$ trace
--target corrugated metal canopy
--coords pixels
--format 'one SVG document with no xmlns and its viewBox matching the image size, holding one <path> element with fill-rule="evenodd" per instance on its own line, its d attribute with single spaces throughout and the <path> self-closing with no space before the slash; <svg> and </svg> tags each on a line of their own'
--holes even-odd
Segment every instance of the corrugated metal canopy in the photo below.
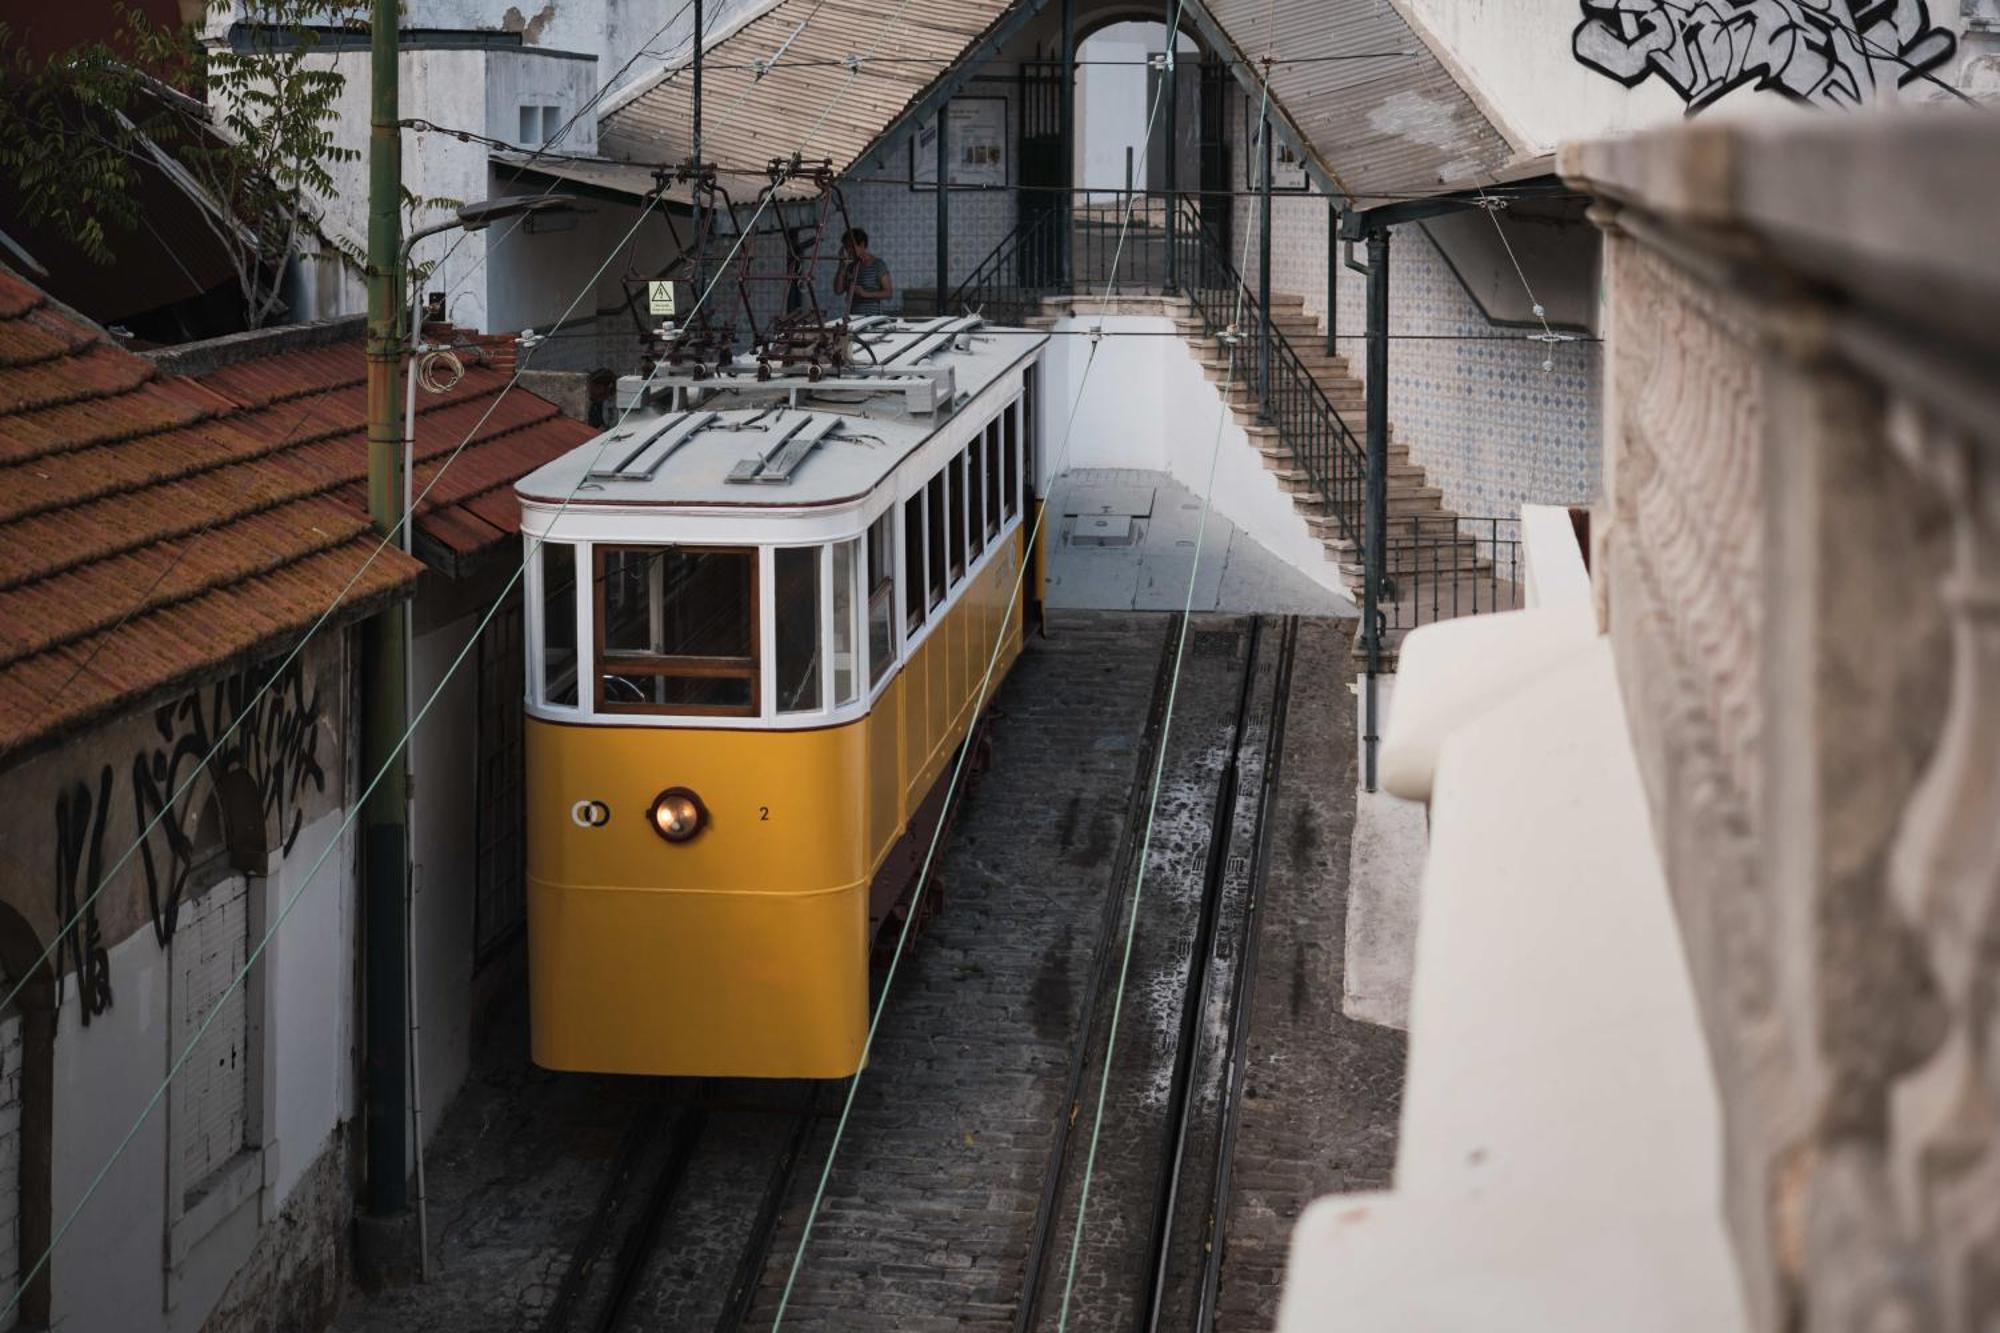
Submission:
<svg viewBox="0 0 2000 1333">
<path fill-rule="evenodd" d="M 1245 63 L 1237 68 L 1249 83 L 1262 77 L 1261 58 L 1274 56 L 1269 75 L 1273 100 L 1298 131 L 1323 172 L 1360 207 L 1367 208 L 1407 194 L 1428 194 L 1490 180 L 1514 155 L 1511 145 L 1389 0 L 1201 0 L 1208 15 Z"/>
<path fill-rule="evenodd" d="M 942 78 L 1011 7 L 1007 0 L 912 0 L 906 4 L 876 0 L 784 0 L 708 49 L 704 74 L 704 158 L 725 169 L 720 182 L 738 199 L 755 196 L 768 161 L 798 152 L 807 162 L 830 158 L 837 171 L 849 168 L 914 100 Z M 600 150 L 607 156 L 635 162 L 674 163 L 692 156 L 692 75 L 683 64 L 608 113 L 599 128 Z M 849 56 L 860 56 L 858 73 L 847 66 Z M 753 67 L 760 61 L 770 66 L 761 79 Z"/>
</svg>

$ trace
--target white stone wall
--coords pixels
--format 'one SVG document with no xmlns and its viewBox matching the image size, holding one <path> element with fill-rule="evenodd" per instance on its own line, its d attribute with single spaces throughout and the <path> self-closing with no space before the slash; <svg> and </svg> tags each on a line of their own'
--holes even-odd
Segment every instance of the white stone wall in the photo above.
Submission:
<svg viewBox="0 0 2000 1333">
<path fill-rule="evenodd" d="M 244 1194 L 197 1231 L 176 1226 L 187 1200 L 174 1198 L 168 1146 L 186 1102 L 160 1089 L 184 1047 L 172 979 L 178 949 L 198 948 L 199 912 L 183 901 L 178 924 L 191 933 L 163 948 L 156 933 L 142 856 L 126 857 L 140 826 L 136 772 L 177 787 L 229 723 L 217 720 L 219 685 L 119 718 L 0 772 L 0 848 L 6 849 L 8 901 L 46 941 L 56 936 L 55 921 L 98 891 L 75 938 L 108 984 L 109 997 L 85 1014 L 74 950 L 65 950 L 53 1059 L 52 1221 L 59 1230 L 75 1214 L 50 1264 L 54 1323 L 74 1329 L 198 1329 L 269 1221 L 352 1113 L 357 1095 L 354 853 L 340 826 L 351 790 L 348 635 L 334 631 L 305 649 L 296 688 L 281 683 L 245 730 L 258 739 L 233 755 L 258 781 L 271 839 L 290 843 L 270 877 L 251 876 L 247 924 L 258 938 L 291 905 L 248 982 L 253 1087 L 242 1114 L 257 1130 Z M 0 1109 L 0 1169 L 11 1197 L 18 1161 L 17 1114 Z M 0 1107 L 18 1107 L 21 1051 L 0 1038 Z M 189 830 L 208 800 L 208 778 L 198 778 L 170 817 Z M 163 830 L 146 843 L 164 893 L 174 854 Z M 69 855 L 58 837 L 58 798 L 70 815 Z M 102 888 L 88 879 L 94 854 Z"/>
<path fill-rule="evenodd" d="M 20 1275 L 20 1184 L 22 1085 L 23 1021 L 19 1011 L 9 1007 L 0 1018 L 0 1303 L 9 1306 L 0 1316 L 0 1330 L 12 1329 L 18 1323 L 18 1312 L 12 1305 Z"/>
</svg>

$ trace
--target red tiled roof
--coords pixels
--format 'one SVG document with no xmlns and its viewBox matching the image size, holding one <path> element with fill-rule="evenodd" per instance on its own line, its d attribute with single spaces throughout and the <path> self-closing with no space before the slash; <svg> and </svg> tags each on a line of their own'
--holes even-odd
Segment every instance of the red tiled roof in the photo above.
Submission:
<svg viewBox="0 0 2000 1333">
<path fill-rule="evenodd" d="M 413 586 L 421 566 L 397 549 L 381 550 L 366 511 L 365 365 L 360 340 L 261 355 L 193 378 L 166 375 L 0 267 L 0 756 L 117 709 L 133 707 L 275 648 L 317 621 L 350 581 L 339 618 L 363 615 Z M 512 482 L 594 434 L 522 389 L 498 397 L 510 376 L 467 356 L 466 376 L 450 394 L 419 396 L 417 490 L 464 444 L 435 492 L 418 508 L 418 550 L 451 570 L 519 533 Z"/>
</svg>

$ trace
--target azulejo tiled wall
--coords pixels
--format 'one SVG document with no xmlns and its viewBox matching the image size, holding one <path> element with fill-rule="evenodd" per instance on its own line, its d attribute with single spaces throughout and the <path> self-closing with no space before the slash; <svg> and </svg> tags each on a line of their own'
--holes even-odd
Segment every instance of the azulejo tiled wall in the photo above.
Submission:
<svg viewBox="0 0 2000 1333">
<path fill-rule="evenodd" d="M 1418 223 L 1395 228 L 1391 236 L 1390 411 L 1397 439 L 1406 442 L 1449 508 L 1468 517 L 1516 517 L 1522 504 L 1587 504 L 1596 497 L 1600 482 L 1602 390 L 1601 345 L 1587 337 L 1553 346 L 1529 340 L 1527 329 L 1490 324 Z M 1303 296 L 1308 309 L 1325 321 L 1329 211 L 1323 196 L 1280 195 L 1273 199 L 1272 246 L 1273 290 Z M 1364 376 L 1365 276 L 1337 268 L 1337 350 Z M 1249 254 L 1245 276 L 1255 281 L 1259 203 L 1247 193 L 1236 203 L 1237 261 Z M 1231 99 L 1239 140 L 1245 105 L 1240 97 Z"/>
</svg>

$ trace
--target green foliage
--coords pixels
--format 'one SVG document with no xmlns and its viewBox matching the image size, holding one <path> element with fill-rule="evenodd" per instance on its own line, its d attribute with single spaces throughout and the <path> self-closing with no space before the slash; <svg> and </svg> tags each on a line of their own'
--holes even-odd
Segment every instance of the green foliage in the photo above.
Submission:
<svg viewBox="0 0 2000 1333">
<path fill-rule="evenodd" d="M 337 190 L 330 168 L 360 156 L 334 136 L 344 79 L 320 47 L 326 25 L 357 22 L 359 3 L 315 3 L 310 0 L 247 0 L 244 20 L 224 26 L 159 25 L 122 5 L 115 35 L 37 63 L 0 31 L 0 170 L 11 180 L 29 221 L 63 228 L 97 262 L 110 262 L 120 239 L 140 223 L 135 197 L 141 165 L 168 160 L 186 175 L 204 220 L 234 264 L 249 326 L 258 328 L 280 309 L 279 287 L 286 259 L 298 248 L 322 249 L 315 221 L 319 206 Z M 233 0 L 211 0 L 211 13 L 223 19 L 237 15 Z"/>
</svg>

